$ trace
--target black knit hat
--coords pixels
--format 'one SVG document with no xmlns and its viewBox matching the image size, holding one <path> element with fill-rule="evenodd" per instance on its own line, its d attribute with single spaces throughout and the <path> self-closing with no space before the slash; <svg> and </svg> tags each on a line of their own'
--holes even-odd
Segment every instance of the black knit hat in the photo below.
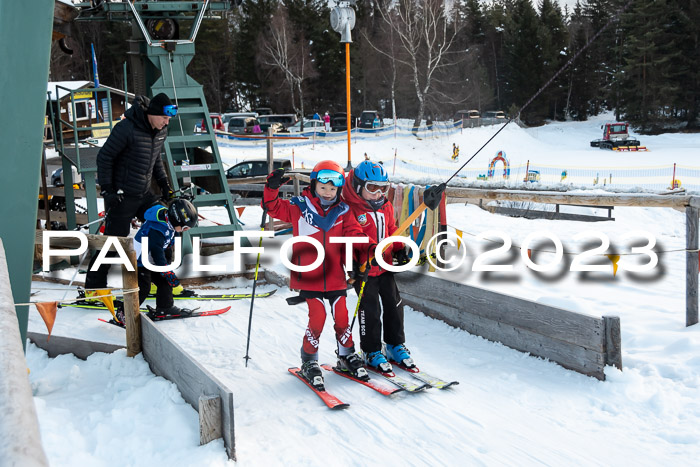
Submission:
<svg viewBox="0 0 700 467">
<path fill-rule="evenodd" d="M 148 115 L 159 116 L 165 116 L 164 107 L 168 105 L 172 105 L 172 101 L 170 99 L 167 95 L 163 93 L 159 93 L 151 99 L 147 111 Z"/>
</svg>

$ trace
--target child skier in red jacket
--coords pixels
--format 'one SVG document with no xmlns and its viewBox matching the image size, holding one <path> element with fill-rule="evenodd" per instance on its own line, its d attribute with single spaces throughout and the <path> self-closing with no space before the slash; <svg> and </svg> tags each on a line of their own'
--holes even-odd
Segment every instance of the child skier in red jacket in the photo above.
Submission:
<svg viewBox="0 0 700 467">
<path fill-rule="evenodd" d="M 415 365 L 405 344 L 403 306 L 393 273 L 382 269 L 375 263 L 368 272 L 360 308 L 360 326 L 361 346 L 366 364 L 383 373 L 392 373 L 392 367 L 387 358 L 408 369 L 414 369 Z M 353 217 L 357 219 L 364 232 L 370 239 L 370 244 L 373 245 L 394 234 L 396 230 L 393 205 L 385 196 L 389 188 L 388 174 L 382 165 L 366 160 L 359 164 L 348 174 L 346 182 L 348 186 L 343 192 L 343 199 L 350 207 Z M 392 254 L 396 256 L 399 263 L 409 262 L 404 244 L 400 242 L 394 242 L 392 247 L 387 248 L 382 256 L 386 263 L 392 264 Z M 368 251 L 358 254 L 356 249 L 355 267 L 368 261 Z M 386 344 L 386 356 L 382 351 L 382 311 L 383 313 L 383 337 Z M 360 281 L 356 281 L 355 286 L 359 293 Z"/>
<path fill-rule="evenodd" d="M 331 237 L 364 237 L 362 230 L 346 204 L 341 201 L 341 192 L 345 181 L 343 167 L 332 161 L 321 161 L 312 169 L 310 187 L 306 188 L 301 195 L 289 200 L 278 199 L 279 187 L 288 181 L 284 176 L 284 169 L 277 169 L 268 176 L 263 197 L 263 203 L 270 216 L 293 224 L 293 236 L 311 236 L 323 245 L 325 256 L 323 264 L 308 272 L 291 271 L 290 288 L 300 290 L 300 297 L 306 300 L 309 310 L 309 319 L 301 350 L 302 365 L 300 374 L 316 387 L 323 388 L 323 377 L 318 362 L 318 347 L 326 316 L 325 299 L 330 303 L 337 343 L 338 367 L 361 379 L 369 379 L 360 357 L 355 352 L 346 304 L 345 244 L 329 242 Z M 293 245 L 291 262 L 302 267 L 311 264 L 316 260 L 318 253 L 312 244 L 301 242 Z"/>
</svg>

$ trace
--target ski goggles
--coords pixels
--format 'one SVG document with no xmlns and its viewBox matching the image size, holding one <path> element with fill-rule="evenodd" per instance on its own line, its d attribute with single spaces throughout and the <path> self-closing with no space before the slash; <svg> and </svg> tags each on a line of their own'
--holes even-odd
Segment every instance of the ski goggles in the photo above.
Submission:
<svg viewBox="0 0 700 467">
<path fill-rule="evenodd" d="M 316 175 L 316 180 L 322 184 L 331 183 L 337 187 L 343 187 L 345 180 L 343 174 L 340 173 L 333 170 L 324 169 L 319 171 Z"/>
<path fill-rule="evenodd" d="M 388 180 L 387 182 L 365 182 L 364 188 L 371 194 L 380 194 L 385 195 L 388 191 L 390 187 Z"/>
<path fill-rule="evenodd" d="M 163 108 L 163 114 L 166 116 L 173 117 L 177 115 L 178 107 L 178 106 L 173 104 L 171 105 L 165 105 Z"/>
</svg>

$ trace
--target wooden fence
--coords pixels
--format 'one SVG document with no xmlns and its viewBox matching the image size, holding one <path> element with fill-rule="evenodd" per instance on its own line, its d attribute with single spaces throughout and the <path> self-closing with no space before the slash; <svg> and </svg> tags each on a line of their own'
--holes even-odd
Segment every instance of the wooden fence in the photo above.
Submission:
<svg viewBox="0 0 700 467">
<path fill-rule="evenodd" d="M 604 367 L 609 364 L 622 370 L 619 317 L 598 318 L 462 284 L 446 281 L 433 276 L 410 272 L 404 272 L 395 276 L 404 303 L 427 315 L 474 334 L 518 350 L 553 361 L 568 369 L 604 380 Z"/>
</svg>

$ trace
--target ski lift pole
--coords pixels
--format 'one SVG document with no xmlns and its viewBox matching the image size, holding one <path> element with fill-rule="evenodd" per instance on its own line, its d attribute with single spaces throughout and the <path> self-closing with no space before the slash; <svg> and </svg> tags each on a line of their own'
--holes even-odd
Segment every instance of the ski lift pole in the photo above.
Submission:
<svg viewBox="0 0 700 467">
<path fill-rule="evenodd" d="M 250 307 L 248 328 L 247 337 L 245 360 L 245 365 L 247 368 L 247 363 L 250 358 L 248 354 L 249 353 L 249 349 L 251 330 L 252 320 L 256 286 L 257 282 L 261 253 L 259 249 L 258 251 L 252 290 L 251 303 Z M 267 214 L 267 208 L 263 207 L 263 213 L 261 223 L 261 232 L 265 232 L 265 226 Z M 258 247 L 260 249 L 262 246 L 262 240 L 263 238 L 261 234 Z"/>
</svg>

